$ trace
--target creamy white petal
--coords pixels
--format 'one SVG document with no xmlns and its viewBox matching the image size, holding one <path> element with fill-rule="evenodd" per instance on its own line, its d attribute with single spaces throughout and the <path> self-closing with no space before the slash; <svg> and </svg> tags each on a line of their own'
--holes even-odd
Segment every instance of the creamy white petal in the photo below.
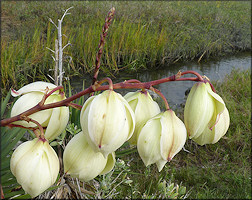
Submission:
<svg viewBox="0 0 252 200">
<path fill-rule="evenodd" d="M 29 141 L 25 142 L 21 144 L 16 148 L 19 150 L 15 150 L 12 155 L 10 164 L 10 168 L 13 175 L 16 176 L 16 166 L 17 166 L 16 164 L 29 150 L 33 148 L 33 146 L 35 146 L 38 140 L 37 137 L 36 139 Z"/>
<path fill-rule="evenodd" d="M 161 154 L 163 159 L 166 160 L 170 161 L 182 148 L 185 144 L 187 135 L 185 126 L 183 122 L 175 115 L 175 112 L 170 109 L 171 110 L 165 111 L 160 120 L 161 121 L 162 129 L 160 143 L 160 148 Z"/>
<path fill-rule="evenodd" d="M 11 117 L 18 115 L 37 105 L 42 99 L 43 98 L 43 94 L 40 92 L 31 92 L 33 93 L 28 93 L 20 97 L 14 104 L 11 111 Z M 27 116 L 30 118 L 37 121 L 38 122 L 43 126 L 47 126 L 49 119 L 51 115 L 52 109 L 48 109 L 46 110 L 40 111 L 31 115 Z M 18 121 L 14 123 L 16 124 L 23 125 L 23 126 L 28 127 L 33 127 L 38 126 L 32 122 L 20 121 Z"/>
<path fill-rule="evenodd" d="M 47 141 L 43 141 L 36 138 L 32 141 L 25 142 L 22 146 L 18 147 L 14 152 L 11 159 L 11 171 L 15 176 L 18 182 L 27 193 L 34 197 L 45 191 L 47 189 L 55 182 L 59 171 L 59 161 L 57 155 Z M 23 146 L 29 146 L 29 150 Z"/>
<path fill-rule="evenodd" d="M 216 116 L 218 116 L 222 113 L 223 113 L 225 106 L 225 104 L 222 98 L 217 94 L 213 92 L 209 83 L 206 83 L 208 93 L 213 97 L 215 106 L 215 112 L 211 120 L 211 124 L 208 125 L 208 127 L 213 128 L 214 125 L 217 124 L 217 123 L 219 119 L 220 118 Z"/>
<path fill-rule="evenodd" d="M 98 175 L 103 175 L 109 173 L 114 167 L 116 161 L 115 158 L 115 152 L 110 153 L 107 157 L 107 162 L 105 167 L 101 173 Z"/>
<path fill-rule="evenodd" d="M 81 124 L 84 134 L 86 134 L 88 142 L 94 150 L 102 152 L 105 157 L 110 153 L 114 151 L 120 147 L 133 133 L 135 124 L 134 118 L 134 114 L 132 110 L 125 99 L 119 94 L 113 91 L 107 90 L 100 94 L 87 101 L 84 105 L 81 112 Z"/>
<path fill-rule="evenodd" d="M 104 157 L 101 152 L 96 152 L 91 148 L 86 139 L 86 136 L 81 132 L 80 132 L 72 138 L 65 148 L 63 156 L 64 170 L 68 175 L 69 173 L 72 177 L 76 177 L 84 181 L 88 181 L 94 178 L 100 174 L 105 168 L 107 161 Z"/>
<path fill-rule="evenodd" d="M 19 95 L 25 94 L 31 92 L 38 91 L 44 93 L 45 93 L 47 87 L 48 87 L 50 91 L 51 90 L 57 87 L 57 86 L 51 83 L 40 81 L 36 81 L 38 82 L 34 82 L 24 86 L 24 87 L 21 88 L 17 91 L 13 89 L 11 91 L 11 95 L 14 97 L 21 96 Z M 54 93 L 59 93 L 58 91 Z"/>
<path fill-rule="evenodd" d="M 140 91 L 137 91 L 128 95 L 126 93 L 125 97 L 132 109 L 135 115 L 135 122 L 136 120 L 135 130 L 132 136 L 129 140 L 130 144 L 132 145 L 136 145 L 137 143 L 137 134 L 139 131 L 139 129 L 143 126 L 143 122 L 144 123 L 152 117 L 160 113 L 160 109 L 158 105 L 151 97 L 148 92 L 144 93 Z"/>
<path fill-rule="evenodd" d="M 147 166 L 156 162 L 161 159 L 160 148 L 161 127 L 161 124 L 159 118 L 155 118 L 157 119 L 151 119 L 147 121 L 140 132 L 138 137 L 137 146 L 138 152 L 145 165 Z"/>
<path fill-rule="evenodd" d="M 170 154 L 172 147 L 172 146 L 174 142 L 174 130 L 172 118 L 171 113 L 172 115 L 171 110 L 167 111 L 163 112 L 160 119 L 161 126 L 161 130 L 160 145 L 160 153 L 162 157 L 163 160 L 168 160 L 169 156 L 170 158 Z"/>
<path fill-rule="evenodd" d="M 223 137 L 226 133 L 229 127 L 230 121 L 229 113 L 226 107 L 225 106 L 223 113 L 220 114 L 220 118 L 215 127 L 214 128 L 215 133 L 214 138 L 211 143 L 213 144 L 219 141 L 221 137 Z"/>
<path fill-rule="evenodd" d="M 206 83 L 200 82 L 194 85 L 191 90 L 188 96 L 185 107 L 184 114 L 184 118 L 185 126 L 186 126 L 189 137 L 189 138 L 198 137 L 204 130 L 207 126 L 213 115 L 214 109 L 214 102 L 213 98 L 208 92 L 206 87 Z"/>
<path fill-rule="evenodd" d="M 216 117 L 218 118 L 217 122 L 214 127 L 213 126 L 211 130 L 208 126 L 201 135 L 197 138 L 193 138 L 194 141 L 200 145 L 211 144 L 213 144 L 219 141 L 223 135 L 225 135 L 228 129 L 230 121 L 229 114 L 227 108 L 225 107 L 224 111 L 218 116 Z"/>
<path fill-rule="evenodd" d="M 63 132 L 63 131 L 66 127 L 69 119 L 69 108 L 65 106 L 61 106 L 63 107 L 57 107 L 52 109 L 52 113 L 47 127 L 45 133 L 45 138 L 50 141 L 54 139 Z M 56 102 L 62 100 L 60 96 L 58 94 L 53 101 Z"/>
<path fill-rule="evenodd" d="M 167 162 L 167 160 L 160 159 L 160 160 L 156 162 L 157 168 L 158 166 L 158 171 L 160 172 L 163 168 Z"/>
</svg>

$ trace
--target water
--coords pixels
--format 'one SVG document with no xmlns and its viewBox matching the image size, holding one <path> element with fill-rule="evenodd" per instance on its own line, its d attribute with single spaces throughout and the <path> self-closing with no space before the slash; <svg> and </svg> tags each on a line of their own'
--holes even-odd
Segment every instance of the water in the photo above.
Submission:
<svg viewBox="0 0 252 200">
<path fill-rule="evenodd" d="M 137 79 L 143 82 L 147 82 L 153 80 L 164 78 L 176 74 L 179 70 L 181 71 L 192 70 L 198 72 L 199 74 L 207 76 L 211 81 L 222 81 L 226 75 L 231 73 L 232 69 L 240 69 L 245 70 L 251 68 L 251 53 L 243 53 L 235 55 L 222 58 L 203 61 L 200 63 L 194 61 L 190 62 L 183 63 L 171 65 L 161 69 L 136 73 L 129 74 L 125 73 L 116 74 L 116 78 L 112 78 L 113 82 L 116 83 L 126 80 L 131 79 Z M 193 86 L 195 82 L 189 81 L 177 81 L 165 83 L 155 86 L 155 88 L 159 89 L 164 95 L 168 101 L 169 105 L 172 109 L 178 108 L 181 104 L 185 103 L 185 91 Z M 85 79 L 85 83 L 86 87 L 90 86 L 91 82 L 91 78 L 86 76 L 81 78 L 75 78 L 71 80 L 71 84 L 75 89 L 76 92 L 81 90 L 82 86 L 82 80 Z M 130 89 L 128 90 L 120 89 L 122 90 L 115 90 L 123 95 L 130 91 L 135 91 Z M 100 80 L 104 77 L 100 74 L 99 79 Z M 157 100 L 159 103 L 163 101 L 157 98 Z M 189 77 L 195 77 L 197 76 L 191 75 Z"/>
</svg>

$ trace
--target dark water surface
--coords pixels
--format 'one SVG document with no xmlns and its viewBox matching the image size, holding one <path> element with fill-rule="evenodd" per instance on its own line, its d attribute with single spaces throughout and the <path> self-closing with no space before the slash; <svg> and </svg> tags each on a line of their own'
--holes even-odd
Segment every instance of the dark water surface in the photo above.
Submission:
<svg viewBox="0 0 252 200">
<path fill-rule="evenodd" d="M 212 59 L 207 61 L 203 61 L 200 63 L 194 61 L 190 62 L 183 63 L 171 65 L 163 68 L 155 70 L 129 74 L 122 72 L 115 77 L 117 78 L 111 78 L 115 84 L 116 83 L 126 80 L 133 79 L 137 79 L 143 82 L 147 82 L 153 80 L 159 79 L 174 75 L 179 71 L 193 70 L 199 73 L 199 74 L 207 76 L 211 81 L 222 81 L 225 76 L 226 75 L 231 73 L 232 69 L 238 69 L 246 70 L 251 68 L 251 56 L 250 52 L 246 52 L 231 56 L 216 59 Z M 185 91 L 193 86 L 194 82 L 190 81 L 179 81 L 175 82 L 171 82 L 165 83 L 155 86 L 155 88 L 159 89 L 164 95 L 167 99 L 169 104 L 172 109 L 175 109 L 179 107 L 179 105 L 185 102 Z M 83 79 L 85 79 L 85 88 L 91 85 L 91 78 L 87 76 L 83 77 L 74 78 L 70 81 L 71 85 L 74 89 L 74 93 L 82 90 Z M 122 90 L 115 90 L 123 95 L 130 91 L 135 91 L 130 89 L 129 90 L 121 89 Z M 104 77 L 100 74 L 99 79 L 100 80 Z M 163 101 L 159 99 L 155 99 L 159 102 Z M 190 75 L 190 77 L 195 77 L 194 75 Z"/>
</svg>

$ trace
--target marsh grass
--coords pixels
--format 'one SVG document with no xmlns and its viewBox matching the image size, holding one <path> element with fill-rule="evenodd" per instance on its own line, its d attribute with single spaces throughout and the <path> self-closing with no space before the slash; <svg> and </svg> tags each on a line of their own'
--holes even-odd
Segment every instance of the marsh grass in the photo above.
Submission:
<svg viewBox="0 0 252 200">
<path fill-rule="evenodd" d="M 121 70 L 134 71 L 141 69 L 152 69 L 176 62 L 195 59 L 201 60 L 213 56 L 217 56 L 238 51 L 251 49 L 251 34 L 250 29 L 251 25 L 250 2 L 182 2 L 133 2 L 96 1 L 70 2 L 30 2 L 15 2 L 2 2 L 2 10 L 1 71 L 2 75 L 1 88 L 20 87 L 34 80 L 50 80 L 48 74 L 53 75 L 51 70 L 54 65 L 51 53 L 46 47 L 54 49 L 54 42 L 56 38 L 56 29 L 49 21 L 50 17 L 55 23 L 61 16 L 64 9 L 74 6 L 70 14 L 64 19 L 62 31 L 64 35 L 63 40 L 63 45 L 70 41 L 72 46 L 65 49 L 65 59 L 64 64 L 65 74 L 69 76 L 93 72 L 96 54 L 101 32 L 105 17 L 112 6 L 116 7 L 116 13 L 107 37 L 101 64 L 101 70 L 106 73 L 117 72 Z"/>
</svg>

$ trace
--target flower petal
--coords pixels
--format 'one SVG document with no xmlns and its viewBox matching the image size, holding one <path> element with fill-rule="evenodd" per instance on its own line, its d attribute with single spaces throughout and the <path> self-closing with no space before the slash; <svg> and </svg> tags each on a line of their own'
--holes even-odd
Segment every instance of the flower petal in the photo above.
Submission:
<svg viewBox="0 0 252 200">
<path fill-rule="evenodd" d="M 105 167 L 101 173 L 98 175 L 103 175 L 108 173 L 114 168 L 115 162 L 115 152 L 113 152 L 109 154 L 107 158 L 107 162 Z"/>
<path fill-rule="evenodd" d="M 61 106 L 63 107 L 57 107 L 52 109 L 52 113 L 47 127 L 45 133 L 45 138 L 50 141 L 54 139 L 63 132 L 63 131 L 66 127 L 69 119 L 69 108 L 65 106 Z M 55 96 L 54 102 L 56 102 L 62 100 L 60 96 L 58 95 L 53 95 L 51 96 Z"/>
<path fill-rule="evenodd" d="M 208 127 L 206 127 L 206 128 L 202 134 L 197 138 L 193 138 L 194 141 L 200 145 L 211 144 L 213 144 L 219 141 L 222 136 L 225 135 L 228 129 L 230 121 L 229 114 L 227 109 L 225 106 L 223 113 L 220 114 L 219 119 L 215 126 L 211 129 Z"/>
<path fill-rule="evenodd" d="M 138 137 L 137 146 L 138 152 L 145 165 L 147 166 L 156 162 L 161 159 L 160 148 L 161 127 L 161 124 L 159 118 L 153 118 L 149 120 L 148 120 L 140 132 Z"/>
<path fill-rule="evenodd" d="M 184 145 L 185 144 L 187 135 L 185 126 L 183 122 L 175 115 L 175 112 L 170 109 L 171 110 L 165 111 L 160 120 L 161 122 L 162 129 L 160 143 L 160 147 L 161 155 L 163 159 L 169 161 L 181 150 Z"/>
<path fill-rule="evenodd" d="M 207 126 L 213 115 L 214 109 L 215 104 L 212 95 L 210 95 L 207 91 L 206 83 L 200 82 L 194 85 L 191 90 L 187 99 L 184 112 L 184 118 L 185 126 L 186 126 L 189 137 L 189 138 L 198 137 L 204 130 Z"/>
<path fill-rule="evenodd" d="M 218 122 L 214 128 L 215 129 L 215 133 L 213 141 L 211 143 L 213 144 L 219 141 L 219 139 L 225 135 L 228 129 L 230 122 L 229 112 L 228 111 L 226 107 L 225 106 L 223 113 L 220 114 L 220 118 Z"/>
<path fill-rule="evenodd" d="M 19 95 L 25 94 L 31 92 L 38 91 L 44 93 L 45 93 L 46 89 L 46 87 L 48 87 L 50 91 L 51 90 L 57 87 L 57 86 L 51 83 L 40 81 L 36 81 L 38 82 L 34 82 L 24 86 L 24 87 L 21 88 L 17 91 L 13 89 L 11 89 L 11 95 L 14 97 L 21 96 Z M 58 93 L 59 93 L 59 91 L 55 92 Z"/>
<path fill-rule="evenodd" d="M 42 99 L 43 97 L 43 93 L 39 92 L 31 92 L 33 93 L 28 93 L 21 96 L 14 104 L 11 111 L 11 117 L 18 115 L 31 108 L 38 104 Z M 46 109 L 48 110 L 43 110 L 33 114 L 29 115 L 28 117 L 40 123 L 43 127 L 47 126 L 52 110 L 53 109 Z M 32 122 L 20 121 L 18 121 L 14 123 L 20 125 L 27 127 L 36 127 L 37 125 Z"/>
<path fill-rule="evenodd" d="M 156 164 L 158 168 L 159 173 L 163 168 L 167 162 L 167 160 L 166 160 L 161 159 L 157 161 Z"/>
<path fill-rule="evenodd" d="M 59 160 L 56 153 L 49 144 L 48 141 L 43 141 L 37 138 L 32 141 L 25 142 L 16 149 L 13 154 L 11 160 L 11 171 L 15 176 L 18 182 L 27 193 L 34 197 L 45 191 L 47 189 L 55 182 L 59 172 Z M 27 147 L 24 146 L 28 146 L 29 150 L 27 152 Z"/>
<path fill-rule="evenodd" d="M 215 124 L 217 124 L 217 123 L 219 119 L 220 118 L 216 116 L 218 116 L 224 111 L 225 105 L 225 104 L 222 98 L 217 94 L 213 92 L 209 83 L 206 83 L 206 87 L 209 94 L 213 97 L 215 106 L 215 112 L 213 116 L 213 119 L 211 119 L 212 123 L 207 126 L 212 129 Z"/>
<path fill-rule="evenodd" d="M 64 170 L 68 175 L 69 173 L 72 177 L 76 177 L 83 181 L 88 181 L 94 178 L 100 174 L 104 169 L 106 165 L 107 161 L 104 157 L 101 152 L 96 152 L 91 148 L 86 139 L 86 136 L 81 132 L 80 132 L 72 138 L 65 148 L 63 156 Z"/>
<path fill-rule="evenodd" d="M 137 92 L 133 92 L 126 94 L 124 98 L 126 99 L 133 111 L 135 115 L 135 119 L 136 123 L 134 132 L 132 136 L 129 140 L 129 141 L 131 145 L 136 145 L 137 143 L 137 132 L 138 134 L 140 128 L 142 127 L 145 122 L 159 113 L 160 113 L 160 109 L 158 105 L 152 98 L 148 92 L 144 93 L 140 91 L 135 91 Z"/>
</svg>

